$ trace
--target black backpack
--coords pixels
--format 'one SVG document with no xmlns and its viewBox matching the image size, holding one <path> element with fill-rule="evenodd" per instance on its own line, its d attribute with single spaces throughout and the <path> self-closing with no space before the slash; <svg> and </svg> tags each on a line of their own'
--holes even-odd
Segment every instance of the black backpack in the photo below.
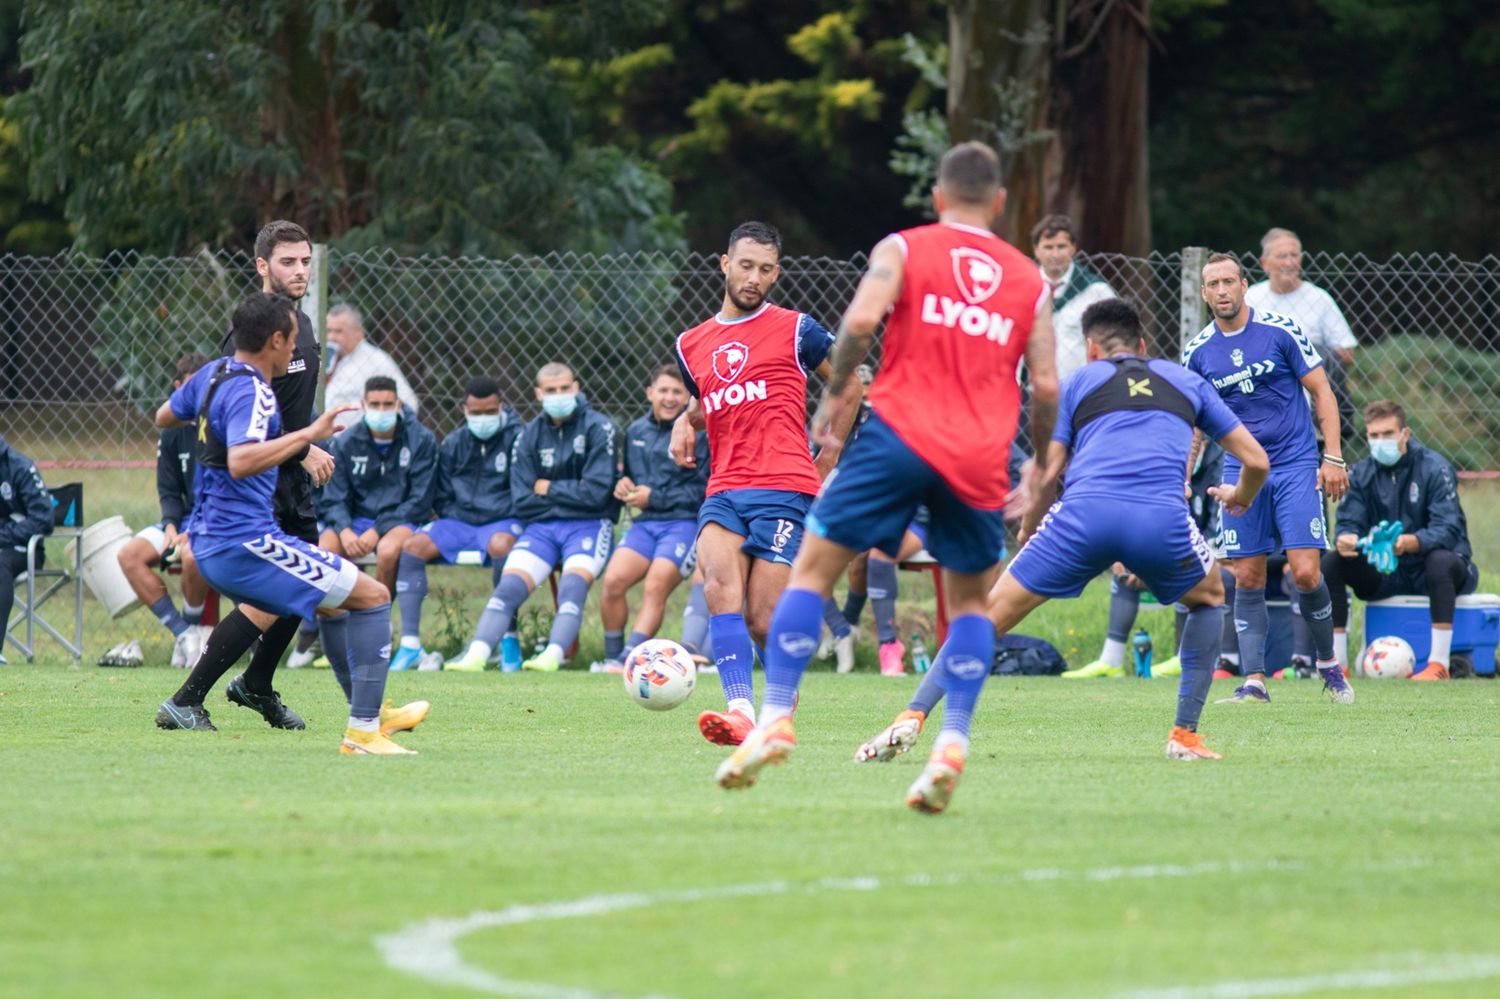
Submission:
<svg viewBox="0 0 1500 999">
<path fill-rule="evenodd" d="M 992 669 L 992 675 L 1058 675 L 1069 667 L 1061 653 L 1050 643 L 1042 639 L 1023 635 L 1008 634 L 997 639 L 995 660 Z"/>
</svg>

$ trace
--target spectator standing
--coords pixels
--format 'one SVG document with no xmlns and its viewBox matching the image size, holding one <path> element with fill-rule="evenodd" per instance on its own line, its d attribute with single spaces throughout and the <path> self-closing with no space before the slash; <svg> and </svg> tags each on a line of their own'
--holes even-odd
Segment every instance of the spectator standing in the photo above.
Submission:
<svg viewBox="0 0 1500 999">
<path fill-rule="evenodd" d="M 1082 314 L 1093 303 L 1115 297 L 1115 293 L 1101 277 L 1075 260 L 1078 249 L 1073 221 L 1068 215 L 1054 214 L 1042 218 L 1032 230 L 1034 255 L 1052 292 L 1057 374 L 1058 383 L 1087 363 L 1085 342 L 1082 329 Z"/>
</svg>

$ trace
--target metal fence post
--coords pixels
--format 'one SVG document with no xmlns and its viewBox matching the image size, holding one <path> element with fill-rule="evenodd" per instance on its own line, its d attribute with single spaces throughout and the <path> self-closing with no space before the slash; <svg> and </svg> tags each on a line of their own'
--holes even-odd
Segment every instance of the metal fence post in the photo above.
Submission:
<svg viewBox="0 0 1500 999">
<path fill-rule="evenodd" d="M 1206 247 L 1185 247 L 1181 254 L 1180 319 L 1180 348 L 1185 348 L 1190 339 L 1205 326 L 1205 309 L 1201 294 L 1201 274 L 1209 252 Z"/>
<path fill-rule="evenodd" d="M 327 245 L 314 243 L 312 247 L 312 258 L 308 286 L 302 302 L 302 308 L 312 320 L 320 352 L 326 354 L 326 317 L 329 294 L 329 258 Z M 323 407 L 326 379 L 320 379 L 316 397 L 319 410 Z"/>
</svg>

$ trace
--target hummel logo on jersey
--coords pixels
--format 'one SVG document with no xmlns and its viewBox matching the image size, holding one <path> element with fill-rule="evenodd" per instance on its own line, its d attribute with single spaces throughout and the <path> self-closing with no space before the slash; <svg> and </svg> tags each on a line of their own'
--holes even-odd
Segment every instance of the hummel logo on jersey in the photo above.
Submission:
<svg viewBox="0 0 1500 999">
<path fill-rule="evenodd" d="M 1254 390 L 1253 377 L 1269 373 L 1275 369 L 1276 365 L 1272 360 L 1252 362 L 1250 366 L 1225 377 L 1212 379 L 1212 383 L 1216 389 L 1223 389 L 1238 384 L 1241 392 L 1245 394 L 1252 394 Z"/>
<path fill-rule="evenodd" d="M 251 418 L 246 434 L 247 438 L 264 441 L 268 438 L 270 421 L 277 411 L 277 406 L 274 392 L 268 384 L 259 381 L 255 382 L 255 399 Z"/>
<path fill-rule="evenodd" d="M 982 251 L 965 246 L 951 250 L 954 275 L 961 292 L 970 304 L 978 305 L 990 298 L 1000 287 L 1002 276 L 1002 269 L 994 259 Z"/>
<path fill-rule="evenodd" d="M 929 293 L 923 298 L 921 319 L 924 323 L 951 329 L 957 328 L 967 335 L 977 337 L 983 336 L 1002 345 L 1007 343 L 1014 324 L 1012 319 L 991 312 L 978 306 L 954 300 L 946 296 Z"/>
<path fill-rule="evenodd" d="M 1149 378 L 1138 380 L 1127 377 L 1128 394 L 1131 398 L 1137 395 L 1154 396 L 1150 386 Z"/>
<path fill-rule="evenodd" d="M 743 342 L 733 341 L 714 349 L 711 361 L 714 373 L 723 381 L 732 382 L 738 378 L 748 361 L 749 349 Z"/>
</svg>

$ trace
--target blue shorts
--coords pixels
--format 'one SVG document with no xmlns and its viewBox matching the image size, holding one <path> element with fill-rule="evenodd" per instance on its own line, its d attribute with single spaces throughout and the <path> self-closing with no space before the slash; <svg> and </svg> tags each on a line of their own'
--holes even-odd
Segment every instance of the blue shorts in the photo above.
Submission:
<svg viewBox="0 0 1500 999">
<path fill-rule="evenodd" d="M 676 519 L 668 520 L 635 521 L 619 544 L 619 548 L 633 551 L 650 561 L 661 559 L 673 562 L 683 577 L 692 576 L 696 562 L 696 538 L 699 529 L 695 520 Z"/>
<path fill-rule="evenodd" d="M 523 533 L 524 525 L 514 518 L 507 518 L 486 524 L 472 525 L 457 519 L 441 518 L 424 525 L 419 532 L 427 535 L 438 549 L 443 562 L 454 564 L 460 552 L 468 551 L 480 552 L 483 566 L 492 564 L 487 545 L 491 537 L 498 533 L 507 534 L 516 539 Z"/>
<path fill-rule="evenodd" d="M 371 518 L 361 517 L 357 517 L 352 520 L 350 529 L 357 535 L 361 535 L 367 531 L 375 527 L 375 520 Z M 393 526 L 403 526 L 415 532 L 416 526 L 409 523 L 404 523 Z"/>
<path fill-rule="evenodd" d="M 613 522 L 605 517 L 595 519 L 546 521 L 527 525 L 504 562 L 504 571 L 524 572 L 537 587 L 547 580 L 554 568 L 561 567 L 562 571 L 580 570 L 597 579 L 602 574 L 613 544 Z"/>
<path fill-rule="evenodd" d="M 311 617 L 318 608 L 333 608 L 342 604 L 356 585 L 360 572 L 354 563 L 279 530 L 223 547 L 196 560 L 200 573 L 214 590 L 232 599 L 281 616 Z"/>
<path fill-rule="evenodd" d="M 1003 512 L 977 509 L 959 499 L 944 480 L 882 421 L 878 414 L 871 414 L 834 472 L 829 476 L 807 519 L 809 531 L 854 551 L 876 548 L 895 558 L 905 531 L 918 527 L 914 522 L 918 505 L 926 504 L 931 514 L 925 532 L 924 547 L 943 568 L 972 575 L 987 571 L 1004 557 L 1005 535 Z"/>
<path fill-rule="evenodd" d="M 1177 505 L 1144 505 L 1094 495 L 1070 500 L 1066 495 L 1046 513 L 1034 534 L 1012 560 L 1007 570 L 1028 592 L 1051 598 L 1077 598 L 1092 579 L 1119 560 L 1165 605 L 1178 601 L 1214 568 L 1214 559 L 1185 502 Z"/>
<path fill-rule="evenodd" d="M 1269 554 L 1280 549 L 1326 549 L 1326 531 L 1322 495 L 1318 485 L 1316 468 L 1284 468 L 1280 470 L 1273 467 L 1267 480 L 1246 512 L 1235 517 L 1220 510 L 1218 541 L 1227 559 Z M 1238 481 L 1226 476 L 1226 484 Z"/>
<path fill-rule="evenodd" d="M 739 489 L 719 493 L 707 498 L 700 509 L 698 520 L 699 529 L 710 523 L 715 523 L 746 539 L 740 550 L 756 558 L 773 563 L 791 564 L 799 550 L 806 517 L 812 498 L 802 493 L 781 490 Z"/>
</svg>

